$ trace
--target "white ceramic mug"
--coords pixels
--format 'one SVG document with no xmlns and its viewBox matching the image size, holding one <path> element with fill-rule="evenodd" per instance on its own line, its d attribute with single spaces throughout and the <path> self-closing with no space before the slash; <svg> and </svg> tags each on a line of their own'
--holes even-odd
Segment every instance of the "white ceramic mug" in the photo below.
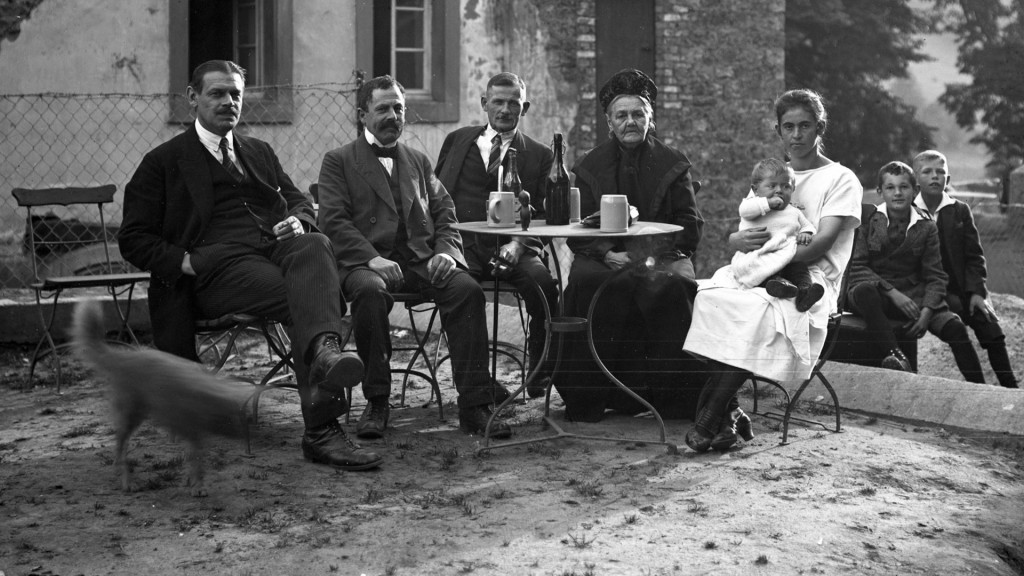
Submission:
<svg viewBox="0 0 1024 576">
<path fill-rule="evenodd" d="M 487 203 L 488 223 L 489 227 L 505 228 L 515 226 L 515 207 L 516 203 L 515 194 L 511 192 L 497 191 L 493 191 L 489 193 L 489 198 Z"/>
<path fill-rule="evenodd" d="M 629 209 L 628 200 L 625 195 L 605 195 L 601 196 L 600 211 L 601 224 L 600 229 L 603 232 L 623 232 L 627 231 Z"/>
</svg>

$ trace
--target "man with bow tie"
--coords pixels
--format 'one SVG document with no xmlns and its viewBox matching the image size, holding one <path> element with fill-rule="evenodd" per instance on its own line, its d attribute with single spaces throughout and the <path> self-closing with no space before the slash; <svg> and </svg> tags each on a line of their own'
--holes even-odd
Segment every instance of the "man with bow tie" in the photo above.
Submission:
<svg viewBox="0 0 1024 576">
<path fill-rule="evenodd" d="M 148 299 L 155 344 L 160 350 L 198 361 L 195 345 L 195 319 L 211 319 L 238 312 L 276 320 L 289 328 L 305 429 L 301 448 L 306 459 L 348 470 L 376 468 L 382 460 L 377 454 L 353 446 L 336 419 L 348 410 L 343 394 L 362 380 L 362 363 L 354 354 L 341 352 L 339 335 L 345 310 L 328 238 L 317 232 L 312 205 L 287 176 L 271 147 L 265 142 L 233 133 L 242 111 L 245 71 L 232 61 L 211 60 L 196 67 L 185 95 L 196 114 L 194 126 L 148 153 L 126 187 L 123 220 L 118 236 L 122 256 L 136 266 L 152 273 Z"/>
<path fill-rule="evenodd" d="M 460 234 L 450 226 L 457 222 L 453 201 L 432 170 L 427 156 L 398 142 L 405 125 L 405 89 L 391 76 L 380 76 L 360 86 L 357 96 L 357 112 L 362 132 L 356 140 L 325 155 L 319 178 L 319 226 L 332 240 L 344 297 L 351 303 L 356 348 L 366 367 L 363 390 L 367 405 L 357 427 L 357 435 L 364 438 L 381 438 L 388 423 L 391 385 L 389 324 L 388 315 L 394 303 L 389 291 L 419 292 L 435 301 L 448 337 L 454 382 L 458 393 L 460 427 L 464 432 L 482 434 L 491 415 L 490 404 L 508 394 L 501 386 L 493 385 L 487 368 L 488 350 L 484 294 L 479 284 L 467 273 Z M 491 436 L 504 439 L 512 434 L 507 423 L 496 421 L 491 428 Z"/>
</svg>

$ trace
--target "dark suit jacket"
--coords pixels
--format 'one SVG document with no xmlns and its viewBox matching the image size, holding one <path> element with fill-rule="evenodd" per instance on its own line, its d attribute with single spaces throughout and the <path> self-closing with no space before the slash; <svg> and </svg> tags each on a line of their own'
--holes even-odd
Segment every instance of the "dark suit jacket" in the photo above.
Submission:
<svg viewBox="0 0 1024 576">
<path fill-rule="evenodd" d="M 521 130 L 517 130 L 509 147 L 517 149 L 517 162 L 519 174 L 524 190 L 531 194 L 531 204 L 541 218 L 543 213 L 543 203 L 547 190 L 547 177 L 553 163 L 554 155 L 550 148 L 523 134 Z M 455 195 L 455 187 L 464 162 L 469 152 L 480 153 L 473 145 L 478 137 L 486 130 L 486 126 L 467 126 L 449 133 L 446 137 L 439 154 L 435 172 L 445 188 Z M 467 250 L 476 245 L 477 241 L 476 235 L 467 235 L 464 241 Z M 530 238 L 529 247 L 539 251 L 541 246 L 539 241 Z M 494 238 L 484 240 L 489 244 L 494 243 Z"/>
<path fill-rule="evenodd" d="M 855 237 L 854 249 L 850 264 L 849 290 L 862 283 L 870 283 L 886 290 L 894 288 L 911 298 L 920 306 L 938 310 L 946 307 L 945 300 L 947 277 L 942 267 L 937 226 L 927 215 L 921 215 L 921 219 L 908 226 L 904 242 L 898 246 L 891 245 L 887 235 L 888 216 L 879 210 L 862 222 Z"/>
<path fill-rule="evenodd" d="M 404 223 L 409 237 L 408 246 L 418 260 L 412 264 L 424 263 L 436 254 L 449 254 L 461 267 L 466 268 L 460 234 L 450 226 L 457 222 L 454 204 L 444 187 L 434 174 L 427 155 L 399 143 L 395 166 L 398 171 L 403 213 L 399 214 L 394 202 L 387 175 L 365 138 L 361 136 L 354 141 L 326 154 L 318 180 L 320 228 L 332 241 L 342 283 L 352 269 L 365 266 L 373 257 L 390 254 L 394 247 L 400 217 Z"/>
<path fill-rule="evenodd" d="M 194 324 L 196 319 L 192 291 L 192 278 L 181 273 L 181 265 L 186 251 L 192 249 L 205 233 L 213 212 L 212 179 L 205 150 L 194 126 L 151 151 L 145 156 L 125 190 L 123 220 L 118 236 L 121 253 L 128 262 L 152 274 L 149 292 L 149 306 L 156 348 L 195 360 Z M 258 188 L 270 198 L 281 219 L 293 215 L 315 230 L 315 215 L 311 204 L 285 173 L 270 144 L 234 133 L 237 154 L 247 173 L 258 182 Z"/>
<path fill-rule="evenodd" d="M 969 302 L 970 294 L 978 294 L 983 297 L 988 297 L 986 282 L 987 276 L 986 261 L 975 222 L 969 205 L 959 200 L 954 200 L 954 204 L 943 207 L 934 215 L 938 229 L 941 249 L 944 256 L 943 261 L 944 270 L 957 284 L 964 293 L 959 295 L 965 303 Z"/>
</svg>

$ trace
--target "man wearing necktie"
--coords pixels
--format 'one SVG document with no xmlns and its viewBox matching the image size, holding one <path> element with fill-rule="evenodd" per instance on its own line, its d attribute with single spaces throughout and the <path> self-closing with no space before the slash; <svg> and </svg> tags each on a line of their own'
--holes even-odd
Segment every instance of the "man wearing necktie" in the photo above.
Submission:
<svg viewBox="0 0 1024 576">
<path fill-rule="evenodd" d="M 362 131 L 358 139 L 326 154 L 319 177 L 319 226 L 332 240 L 345 298 L 351 303 L 356 347 L 366 367 L 363 389 L 368 404 L 357 426 L 357 434 L 365 438 L 380 438 L 387 426 L 391 386 L 389 325 L 388 314 L 394 303 L 389 291 L 420 292 L 436 301 L 448 337 L 454 382 L 459 395 L 460 428 L 467 433 L 482 433 L 491 415 L 490 404 L 508 393 L 492 383 L 487 367 L 488 351 L 484 293 L 478 283 L 467 273 L 460 234 L 450 226 L 456 222 L 454 202 L 433 172 L 427 156 L 398 142 L 405 124 L 405 90 L 392 76 L 379 76 L 360 86 L 357 96 L 358 117 Z M 490 430 L 493 437 L 510 437 L 511 428 L 497 420 Z"/>
<path fill-rule="evenodd" d="M 381 457 L 354 446 L 336 420 L 349 409 L 343 393 L 360 382 L 364 368 L 356 355 L 341 352 L 339 337 L 345 307 L 328 238 L 317 231 L 312 205 L 284 172 L 269 144 L 233 133 L 241 113 L 245 71 L 232 61 L 214 60 L 197 66 L 185 94 L 197 117 L 193 126 L 147 154 L 126 188 L 123 221 L 118 236 L 121 253 L 132 264 L 152 274 L 148 300 L 155 344 L 161 350 L 198 361 L 195 346 L 195 319 L 216 318 L 232 313 L 247 313 L 278 321 L 289 327 L 305 429 L 301 448 L 306 459 L 348 470 L 361 470 L 378 467 Z"/>
<path fill-rule="evenodd" d="M 485 221 L 487 217 L 486 202 L 490 191 L 498 189 L 497 171 L 500 164 L 507 170 L 506 153 L 509 148 L 517 149 L 518 171 L 524 190 L 531 193 L 531 206 L 542 213 L 548 177 L 554 158 L 553 150 L 519 131 L 520 118 L 525 115 L 531 103 L 526 100 L 526 85 L 516 74 L 504 72 L 494 76 L 488 81 L 481 105 L 487 117 L 487 126 L 469 126 L 457 129 L 446 136 L 437 161 L 436 174 L 453 199 L 459 222 Z M 528 351 L 531 373 L 542 355 L 546 337 L 544 304 L 534 285 L 541 287 L 551 310 L 556 310 L 558 292 L 555 280 L 539 256 L 543 247 L 537 238 L 501 237 L 496 253 L 494 238 L 469 235 L 464 240 L 464 251 L 469 271 L 475 278 L 484 279 L 492 274 L 491 258 L 495 255 L 512 265 L 508 276 L 501 278 L 512 284 L 523 298 L 530 317 Z M 531 382 L 528 392 L 531 397 L 544 396 L 548 379 L 547 374 L 541 371 Z"/>
</svg>

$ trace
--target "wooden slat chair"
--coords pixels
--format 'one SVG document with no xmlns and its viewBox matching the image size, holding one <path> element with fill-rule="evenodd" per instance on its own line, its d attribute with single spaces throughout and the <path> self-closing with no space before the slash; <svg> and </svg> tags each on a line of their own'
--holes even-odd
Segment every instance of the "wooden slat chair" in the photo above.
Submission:
<svg viewBox="0 0 1024 576">
<path fill-rule="evenodd" d="M 68 289 L 104 288 L 111 297 L 120 321 L 118 342 L 138 345 L 138 341 L 129 324 L 131 302 L 136 284 L 150 280 L 149 273 L 133 271 L 118 258 L 111 257 L 113 234 L 107 227 L 103 206 L 113 201 L 117 186 L 104 185 L 93 187 L 56 187 L 36 189 L 15 188 L 12 192 L 19 206 L 26 208 L 26 242 L 32 262 L 33 280 L 30 286 L 34 292 L 42 333 L 33 353 L 29 374 L 25 386 L 31 385 L 37 363 L 45 356 L 52 355 L 58 394 L 61 388 L 62 374 L 59 353 L 67 344 L 56 344 L 52 330 L 57 313 L 60 296 Z M 72 221 L 34 217 L 34 211 L 45 206 L 62 206 L 88 212 L 94 207 L 98 215 L 99 224 L 98 233 L 93 227 L 81 226 L 86 237 L 73 237 L 67 224 Z M 78 251 L 88 251 L 91 255 L 89 259 L 66 270 L 56 269 L 58 261 L 72 261 L 71 255 Z M 55 229 L 44 225 L 49 220 L 65 224 Z M 124 295 L 123 309 L 119 298 Z M 48 305 L 42 301 L 53 299 Z"/>
</svg>

